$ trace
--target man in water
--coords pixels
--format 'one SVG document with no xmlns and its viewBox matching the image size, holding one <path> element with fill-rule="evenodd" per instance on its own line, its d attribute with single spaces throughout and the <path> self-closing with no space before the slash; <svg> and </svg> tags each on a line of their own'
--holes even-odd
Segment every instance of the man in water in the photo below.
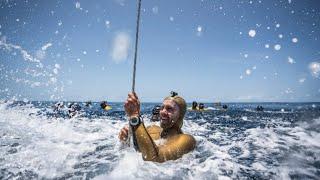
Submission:
<svg viewBox="0 0 320 180">
<path fill-rule="evenodd" d="M 191 151 L 195 148 L 196 142 L 193 136 L 186 134 L 182 132 L 181 128 L 183 124 L 183 120 L 186 110 L 186 103 L 184 99 L 176 94 L 172 94 L 172 96 L 165 98 L 161 107 L 160 112 L 160 127 L 155 125 L 146 128 L 140 116 L 140 103 L 138 98 L 135 93 L 130 93 L 124 106 L 126 113 L 129 118 L 129 123 L 133 133 L 133 137 L 134 143 L 142 154 L 143 159 L 147 161 L 164 162 L 170 160 L 175 160 L 182 157 L 185 154 Z M 128 126 L 121 129 L 119 136 L 120 141 L 126 141 L 128 137 Z M 162 138 L 161 144 L 155 143 Z"/>
<path fill-rule="evenodd" d="M 154 122 L 159 121 L 160 121 L 160 112 L 161 106 L 157 105 L 152 109 L 152 116 L 150 120 Z"/>
<path fill-rule="evenodd" d="M 204 104 L 203 103 L 199 103 L 198 109 L 200 110 L 204 110 Z"/>
<path fill-rule="evenodd" d="M 192 104 L 192 110 L 197 110 L 198 103 L 195 101 L 193 101 Z"/>
</svg>

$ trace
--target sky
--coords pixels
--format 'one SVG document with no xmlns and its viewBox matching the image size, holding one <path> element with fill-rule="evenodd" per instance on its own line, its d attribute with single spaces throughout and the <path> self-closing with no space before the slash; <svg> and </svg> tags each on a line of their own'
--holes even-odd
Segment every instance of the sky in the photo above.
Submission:
<svg viewBox="0 0 320 180">
<path fill-rule="evenodd" d="M 190 0 L 142 0 L 136 76 L 136 91 L 142 102 L 159 102 L 173 90 L 177 92 L 188 101 L 219 102 L 320 102 L 320 1 L 316 0 Z M 93 0 L 89 1 L 63 0 L 56 1 L 26 0 L 0 0 L 0 99 L 26 100 L 73 101 L 106 101 L 123 102 L 131 90 L 137 8 L 137 0 Z"/>
</svg>

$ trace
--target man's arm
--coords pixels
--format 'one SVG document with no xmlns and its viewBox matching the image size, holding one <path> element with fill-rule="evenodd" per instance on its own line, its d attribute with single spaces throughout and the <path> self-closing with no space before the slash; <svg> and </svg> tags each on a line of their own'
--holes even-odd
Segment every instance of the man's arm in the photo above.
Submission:
<svg viewBox="0 0 320 180">
<path fill-rule="evenodd" d="M 191 136 L 186 134 L 182 134 L 178 135 L 172 137 L 167 140 L 166 144 L 158 146 L 156 146 L 150 135 L 148 133 L 143 123 L 141 123 L 138 127 L 134 128 L 134 134 L 136 137 L 137 142 L 139 149 L 139 150 L 142 154 L 143 159 L 147 161 L 164 162 L 169 160 L 173 160 L 177 159 L 181 157 L 185 154 L 191 151 L 195 148 L 195 143 L 196 145 L 195 139 Z"/>
</svg>

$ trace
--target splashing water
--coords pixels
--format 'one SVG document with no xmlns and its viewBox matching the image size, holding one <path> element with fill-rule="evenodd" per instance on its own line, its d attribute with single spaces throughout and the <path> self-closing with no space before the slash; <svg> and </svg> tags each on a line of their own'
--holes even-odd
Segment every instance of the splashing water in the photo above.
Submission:
<svg viewBox="0 0 320 180">
<path fill-rule="evenodd" d="M 261 104 L 264 108 L 263 112 L 255 111 L 257 104 L 228 104 L 229 109 L 225 111 L 218 110 L 211 104 L 205 104 L 212 110 L 200 113 L 189 111 L 186 115 L 183 131 L 192 135 L 196 138 L 197 146 L 193 152 L 185 155 L 180 159 L 163 163 L 144 162 L 140 153 L 136 153 L 132 148 L 122 147 L 117 136 L 120 128 L 127 124 L 121 103 L 114 103 L 112 111 L 103 111 L 99 109 L 99 103 L 93 103 L 91 107 L 82 106 L 82 110 L 73 118 L 68 118 L 65 113 L 66 109 L 52 110 L 53 102 L 0 102 L 0 117 L 0 155 L 1 179 L 23 178 L 28 179 L 43 178 L 74 179 L 81 178 L 114 179 L 208 179 L 216 178 L 223 179 L 253 178 L 258 179 L 284 179 L 288 178 L 301 179 L 315 179 L 319 176 L 320 144 L 318 140 L 320 136 L 320 103 L 289 104 L 283 103 L 267 103 Z M 154 104 L 142 104 L 142 112 L 146 124 L 150 124 L 149 119 Z"/>
</svg>

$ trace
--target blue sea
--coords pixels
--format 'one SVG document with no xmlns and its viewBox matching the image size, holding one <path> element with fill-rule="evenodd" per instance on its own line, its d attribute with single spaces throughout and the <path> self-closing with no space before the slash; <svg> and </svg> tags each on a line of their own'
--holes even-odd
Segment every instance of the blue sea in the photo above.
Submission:
<svg viewBox="0 0 320 180">
<path fill-rule="evenodd" d="M 163 163 L 146 162 L 142 160 L 141 154 L 134 151 L 132 147 L 121 144 L 118 139 L 118 132 L 127 123 L 122 103 L 111 103 L 112 111 L 103 111 L 100 107 L 100 102 L 94 102 L 89 106 L 85 106 L 85 102 L 77 102 L 81 108 L 72 118 L 68 116 L 68 102 L 64 102 L 60 109 L 53 109 L 55 102 L 24 102 L 0 101 L 0 179 L 197 179 L 320 179 L 320 103 L 227 103 L 228 108 L 225 112 L 211 104 L 204 104 L 209 109 L 203 112 L 193 111 L 188 111 L 184 119 L 183 131 L 194 136 L 197 142 L 196 149 L 180 159 Z M 142 112 L 145 125 L 157 124 L 157 122 L 150 122 L 151 112 L 156 103 L 142 103 Z M 258 105 L 263 106 L 264 112 L 255 111 Z"/>
</svg>

